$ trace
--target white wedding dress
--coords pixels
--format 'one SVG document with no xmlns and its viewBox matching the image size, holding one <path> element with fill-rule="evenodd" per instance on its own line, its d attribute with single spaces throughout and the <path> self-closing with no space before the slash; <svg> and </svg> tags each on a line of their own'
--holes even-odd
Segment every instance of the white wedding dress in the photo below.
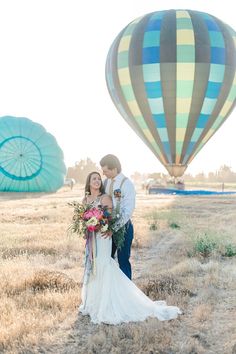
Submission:
<svg viewBox="0 0 236 354">
<path fill-rule="evenodd" d="M 181 312 L 179 308 L 175 306 L 167 306 L 165 301 L 153 301 L 146 296 L 120 269 L 117 263 L 111 256 L 111 252 L 112 242 L 111 238 L 104 238 L 97 232 L 96 239 L 97 254 L 96 261 L 96 274 L 89 273 L 88 279 L 84 280 L 82 291 L 82 302 L 78 310 L 84 315 L 90 315 L 91 321 L 96 324 L 105 323 L 115 325 L 125 322 L 131 322 L 142 321 L 149 317 L 155 317 L 161 321 L 173 319 L 177 317 Z"/>
</svg>

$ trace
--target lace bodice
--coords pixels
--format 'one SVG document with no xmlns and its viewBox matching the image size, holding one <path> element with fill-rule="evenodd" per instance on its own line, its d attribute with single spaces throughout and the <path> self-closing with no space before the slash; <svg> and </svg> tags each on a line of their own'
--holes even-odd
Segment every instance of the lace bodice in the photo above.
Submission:
<svg viewBox="0 0 236 354">
<path fill-rule="evenodd" d="M 85 197 L 86 204 L 89 204 L 93 206 L 94 207 L 102 206 L 102 201 L 104 197 L 107 194 L 103 194 L 101 195 L 100 195 L 94 200 L 90 202 L 88 198 L 89 197 Z"/>
<path fill-rule="evenodd" d="M 99 195 L 95 200 L 89 201 L 88 197 L 86 196 L 85 198 L 86 204 L 89 204 L 95 207 L 99 207 L 97 206 L 101 205 L 101 202 L 104 195 Z"/>
</svg>

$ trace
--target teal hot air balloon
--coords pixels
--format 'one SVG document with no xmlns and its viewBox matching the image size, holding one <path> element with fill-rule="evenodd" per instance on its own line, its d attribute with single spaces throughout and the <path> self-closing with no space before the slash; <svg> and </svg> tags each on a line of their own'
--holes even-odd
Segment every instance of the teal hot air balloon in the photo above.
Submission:
<svg viewBox="0 0 236 354">
<path fill-rule="evenodd" d="M 106 67 L 106 78 L 108 89 L 114 103 L 123 117 L 166 168 L 171 176 L 177 177 L 182 175 L 190 162 L 226 119 L 231 112 L 235 104 L 236 94 L 236 53 L 235 49 L 236 35 L 232 28 L 210 14 L 189 10 L 168 10 L 148 14 L 135 20 L 122 30 L 113 43 L 108 53 Z"/>
<path fill-rule="evenodd" d="M 63 185 L 66 168 L 63 159 L 63 153 L 57 143 L 55 138 L 51 134 L 47 132 L 43 126 L 26 118 L 19 118 L 7 116 L 0 118 L 0 191 L 17 192 L 50 192 L 55 191 Z"/>
</svg>

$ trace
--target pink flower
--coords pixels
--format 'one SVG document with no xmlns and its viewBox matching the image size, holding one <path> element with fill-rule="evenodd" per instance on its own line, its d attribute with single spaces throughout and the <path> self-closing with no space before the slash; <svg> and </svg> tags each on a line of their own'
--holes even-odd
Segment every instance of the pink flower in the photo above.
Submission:
<svg viewBox="0 0 236 354">
<path fill-rule="evenodd" d="M 94 216 L 92 210 L 93 209 L 86 211 L 84 214 L 84 219 L 88 219 L 87 220 L 93 217 Z"/>
<path fill-rule="evenodd" d="M 91 225 L 90 224 L 87 228 L 89 232 L 91 232 L 95 231 L 96 227 L 97 226 Z"/>
<path fill-rule="evenodd" d="M 93 208 L 91 209 L 86 211 L 83 216 L 85 220 L 87 220 L 93 217 L 95 217 L 99 220 L 101 219 L 103 215 L 103 211 L 95 208 Z"/>
<path fill-rule="evenodd" d="M 96 209 L 93 211 L 93 215 L 99 220 L 103 217 L 103 212 L 100 210 Z"/>
</svg>

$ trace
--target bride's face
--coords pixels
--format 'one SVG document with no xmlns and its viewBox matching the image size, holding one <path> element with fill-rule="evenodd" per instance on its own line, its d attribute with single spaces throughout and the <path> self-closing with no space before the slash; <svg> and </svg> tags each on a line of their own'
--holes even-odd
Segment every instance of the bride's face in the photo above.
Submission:
<svg viewBox="0 0 236 354">
<path fill-rule="evenodd" d="M 91 175 L 90 182 L 90 189 L 96 189 L 96 190 L 98 189 L 99 190 L 101 186 L 102 180 L 101 182 L 101 178 L 99 174 L 94 173 L 94 174 Z"/>
</svg>

